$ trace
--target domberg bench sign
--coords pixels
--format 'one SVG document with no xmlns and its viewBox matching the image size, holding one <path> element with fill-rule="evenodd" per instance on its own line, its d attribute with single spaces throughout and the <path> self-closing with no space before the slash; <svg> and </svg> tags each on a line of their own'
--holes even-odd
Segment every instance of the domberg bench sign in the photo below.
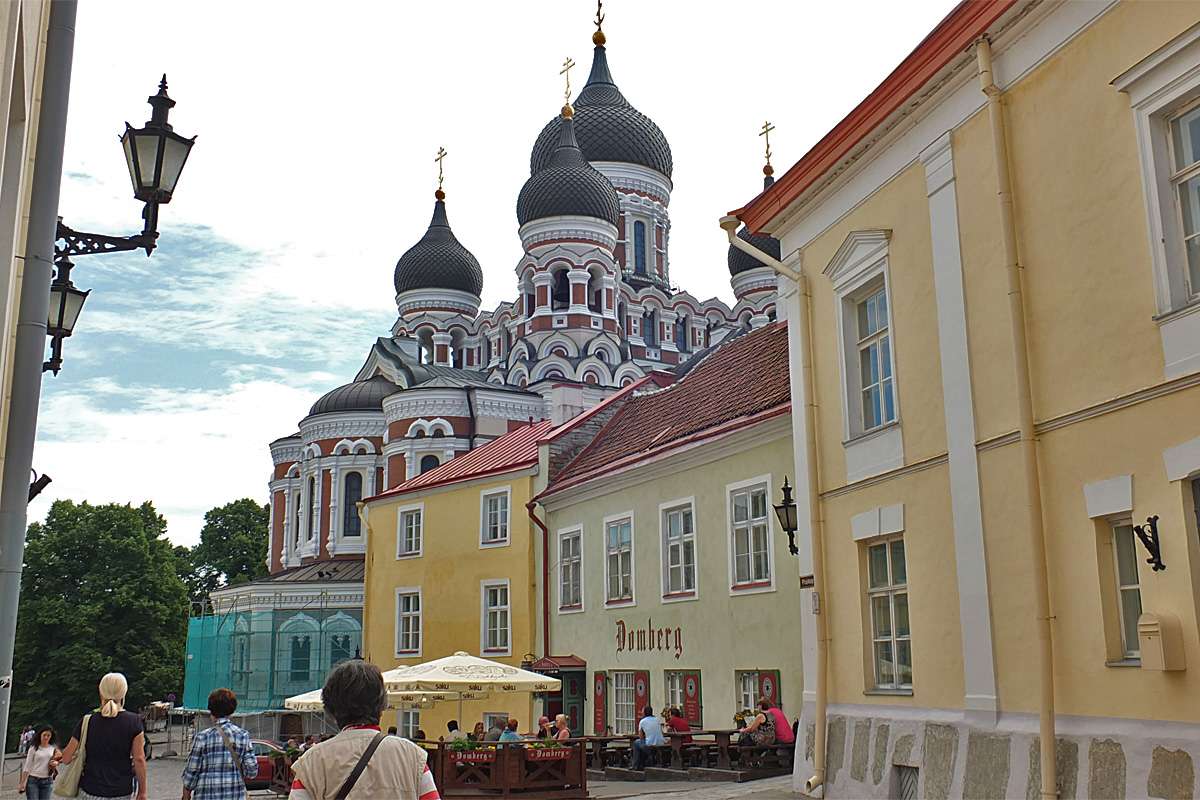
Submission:
<svg viewBox="0 0 1200 800">
<path fill-rule="evenodd" d="M 682 634 L 682 627 L 658 627 L 653 624 L 652 618 L 647 618 L 647 626 L 635 628 L 620 619 L 616 620 L 616 652 L 649 652 L 656 651 L 673 652 L 674 658 L 678 660 L 683 653 Z"/>
</svg>

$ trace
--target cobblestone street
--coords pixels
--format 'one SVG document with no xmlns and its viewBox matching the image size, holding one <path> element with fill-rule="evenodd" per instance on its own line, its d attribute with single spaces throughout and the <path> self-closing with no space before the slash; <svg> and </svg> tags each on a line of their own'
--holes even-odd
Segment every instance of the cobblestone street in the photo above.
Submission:
<svg viewBox="0 0 1200 800">
<path fill-rule="evenodd" d="M 791 778 L 786 776 L 741 784 L 669 782 L 596 782 L 588 784 L 591 797 L 606 800 L 714 800 L 792 800 Z M 163 758 L 149 761 L 150 800 L 178 800 L 182 789 L 180 777 L 183 767 L 183 758 Z M 0 783 L 0 800 L 19 800 L 24 797 L 16 792 L 19 762 L 10 758 L 4 762 L 3 779 Z M 269 791 L 250 792 L 250 797 L 255 799 L 276 797 Z"/>
</svg>

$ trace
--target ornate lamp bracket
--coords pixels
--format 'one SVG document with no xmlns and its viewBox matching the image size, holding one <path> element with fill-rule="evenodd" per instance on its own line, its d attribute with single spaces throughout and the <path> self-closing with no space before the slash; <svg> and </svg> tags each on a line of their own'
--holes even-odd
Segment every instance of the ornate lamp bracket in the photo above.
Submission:
<svg viewBox="0 0 1200 800">
<path fill-rule="evenodd" d="M 1133 531 L 1141 542 L 1150 556 L 1145 562 L 1151 564 L 1153 571 L 1161 571 L 1167 569 L 1161 558 L 1161 547 L 1157 525 L 1158 515 L 1148 517 L 1144 526 L 1134 526 Z"/>
</svg>

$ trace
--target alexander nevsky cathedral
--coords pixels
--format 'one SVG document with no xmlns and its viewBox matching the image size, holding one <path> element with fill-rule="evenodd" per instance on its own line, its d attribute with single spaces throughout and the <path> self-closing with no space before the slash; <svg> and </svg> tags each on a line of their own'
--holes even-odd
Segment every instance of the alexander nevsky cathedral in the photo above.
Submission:
<svg viewBox="0 0 1200 800">
<path fill-rule="evenodd" d="M 438 188 L 428 229 L 397 261 L 393 276 L 398 317 L 389 334 L 376 339 L 354 379 L 318 398 L 296 432 L 272 442 L 270 570 L 273 574 L 296 567 L 360 560 L 365 546 L 355 504 L 535 419 L 565 421 L 651 371 L 686 371 L 688 362 L 730 336 L 774 320 L 776 283 L 773 271 L 732 247 L 726 257 L 736 304 L 731 307 L 716 298 L 702 301 L 671 283 L 669 211 L 673 169 L 670 143 L 656 124 L 628 101 L 611 76 L 604 35 L 598 28 L 590 74 L 580 94 L 546 125 L 532 146 L 529 177 L 516 199 L 516 223 L 524 254 L 515 267 L 516 297 L 490 310 L 480 310 L 483 276 L 479 261 L 454 235 L 445 194 Z M 778 258 L 779 242 L 744 232 L 740 234 Z M 329 576 L 336 565 L 316 574 Z"/>
</svg>

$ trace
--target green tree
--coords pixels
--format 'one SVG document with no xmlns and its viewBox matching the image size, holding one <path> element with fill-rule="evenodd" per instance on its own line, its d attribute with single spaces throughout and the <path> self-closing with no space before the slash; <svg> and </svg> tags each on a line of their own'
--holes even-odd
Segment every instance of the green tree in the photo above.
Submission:
<svg viewBox="0 0 1200 800">
<path fill-rule="evenodd" d="M 207 511 L 199 542 L 189 553 L 190 578 L 185 578 L 192 601 L 203 601 L 211 591 L 222 585 L 235 585 L 264 577 L 267 573 L 266 561 L 268 542 L 269 508 L 247 497 Z"/>
<path fill-rule="evenodd" d="M 49 722 L 68 734 L 80 715 L 98 704 L 97 683 L 109 670 L 125 673 L 130 685 L 125 707 L 134 710 L 171 692 L 181 693 L 188 599 L 172 546 L 165 537 L 166 523 L 148 501 L 137 507 L 116 504 L 96 505 L 60 500 L 53 503 L 44 523 L 32 523 L 28 530 L 16 642 L 13 700 L 9 737 L 25 723 Z"/>
</svg>

